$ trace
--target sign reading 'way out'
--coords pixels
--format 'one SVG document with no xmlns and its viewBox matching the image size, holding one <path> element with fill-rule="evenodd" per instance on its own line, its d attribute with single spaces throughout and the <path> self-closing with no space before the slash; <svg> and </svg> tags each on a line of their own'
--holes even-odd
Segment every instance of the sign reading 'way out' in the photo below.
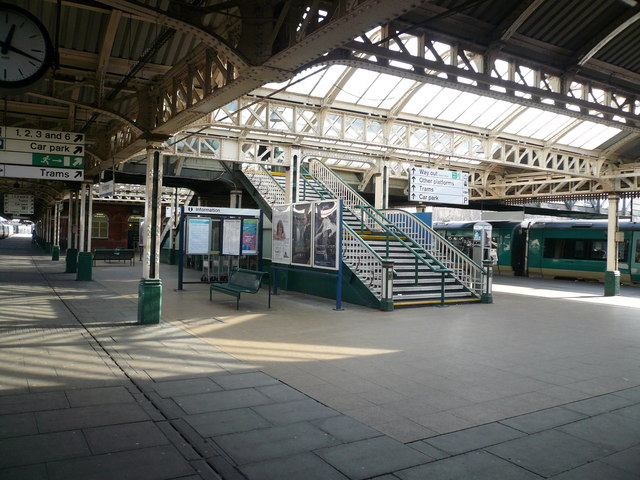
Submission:
<svg viewBox="0 0 640 480">
<path fill-rule="evenodd" d="M 468 205 L 469 201 L 468 173 L 463 172 L 415 167 L 409 168 L 409 192 L 408 196 L 409 200 L 430 203 L 442 203 L 449 204 Z"/>
</svg>

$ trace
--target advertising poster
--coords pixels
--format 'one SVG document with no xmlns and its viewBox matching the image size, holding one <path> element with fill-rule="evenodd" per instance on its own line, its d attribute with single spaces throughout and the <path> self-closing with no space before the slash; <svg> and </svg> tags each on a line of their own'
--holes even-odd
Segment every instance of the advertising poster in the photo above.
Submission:
<svg viewBox="0 0 640 480">
<path fill-rule="evenodd" d="M 257 254 L 258 234 L 258 219 L 243 219 L 242 224 L 241 251 L 242 255 L 253 255 Z"/>
<path fill-rule="evenodd" d="M 292 264 L 307 266 L 311 266 L 311 249 L 312 243 L 311 239 L 312 227 L 312 203 L 300 203 L 292 205 Z"/>
<path fill-rule="evenodd" d="M 313 266 L 316 267 L 334 269 L 338 269 L 338 242 L 340 239 L 338 234 L 340 221 L 339 216 L 339 201 L 335 200 L 316 202 L 314 207 Z"/>
<path fill-rule="evenodd" d="M 274 263 L 291 264 L 291 205 L 272 206 L 272 221 L 273 225 L 272 250 L 272 260 Z"/>
<path fill-rule="evenodd" d="M 238 219 L 224 219 L 223 224 L 222 255 L 232 255 L 239 256 L 241 247 L 241 228 L 242 220 Z"/>
<path fill-rule="evenodd" d="M 204 218 L 199 218 L 187 217 L 187 232 L 186 253 L 189 255 L 209 255 L 210 239 L 210 219 Z"/>
</svg>

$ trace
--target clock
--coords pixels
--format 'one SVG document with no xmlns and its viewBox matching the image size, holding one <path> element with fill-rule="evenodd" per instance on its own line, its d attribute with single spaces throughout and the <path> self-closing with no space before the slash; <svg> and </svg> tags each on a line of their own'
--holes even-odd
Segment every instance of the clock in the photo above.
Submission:
<svg viewBox="0 0 640 480">
<path fill-rule="evenodd" d="M 48 32 L 42 23 L 32 14 L 26 10 L 14 5 L 0 3 L 0 92 L 6 94 L 19 93 L 26 90 L 44 76 L 51 65 L 53 57 L 53 49 Z"/>
</svg>

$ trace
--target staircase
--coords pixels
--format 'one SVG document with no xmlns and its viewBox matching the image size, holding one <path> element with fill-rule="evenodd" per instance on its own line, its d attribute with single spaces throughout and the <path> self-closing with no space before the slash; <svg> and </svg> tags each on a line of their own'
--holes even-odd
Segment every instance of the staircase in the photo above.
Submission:
<svg viewBox="0 0 640 480">
<path fill-rule="evenodd" d="M 417 218 L 401 210 L 378 211 L 371 206 L 356 192 L 320 161 L 311 160 L 308 171 L 303 168 L 298 183 L 298 201 L 313 201 L 337 198 L 343 199 L 343 262 L 382 303 L 383 261 L 393 261 L 393 286 L 392 303 L 394 307 L 480 301 L 484 284 L 483 269 L 476 264 Z M 273 204 L 284 203 L 284 175 L 270 174 L 264 169 L 258 176 L 248 168 L 249 177 L 259 192 L 271 195 L 274 190 L 282 192 L 282 201 Z"/>
</svg>

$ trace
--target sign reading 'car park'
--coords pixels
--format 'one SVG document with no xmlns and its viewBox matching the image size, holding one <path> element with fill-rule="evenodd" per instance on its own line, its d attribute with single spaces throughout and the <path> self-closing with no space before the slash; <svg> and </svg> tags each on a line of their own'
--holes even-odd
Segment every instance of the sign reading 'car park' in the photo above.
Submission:
<svg viewBox="0 0 640 480">
<path fill-rule="evenodd" d="M 84 181 L 85 151 L 85 137 L 84 133 L 45 130 L 28 128 L 0 126 L 0 177 L 77 181 Z"/>
<path fill-rule="evenodd" d="M 468 173 L 454 171 L 416 167 L 409 168 L 409 187 L 408 200 L 430 203 L 440 203 L 464 205 L 468 205 L 469 201 Z"/>
</svg>

